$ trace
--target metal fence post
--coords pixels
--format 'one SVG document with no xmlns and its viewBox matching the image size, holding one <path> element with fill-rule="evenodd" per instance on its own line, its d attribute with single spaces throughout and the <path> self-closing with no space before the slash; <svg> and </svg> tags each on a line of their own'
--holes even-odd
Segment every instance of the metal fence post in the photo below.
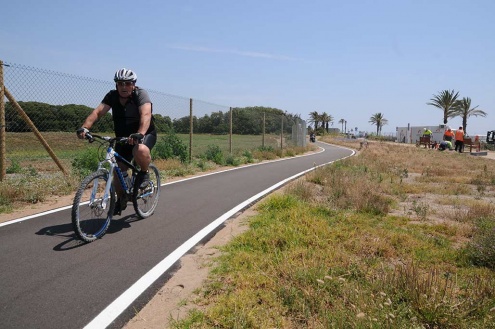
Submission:
<svg viewBox="0 0 495 329">
<path fill-rule="evenodd" d="M 4 89 L 3 64 L 3 61 L 0 60 L 0 181 L 3 181 L 6 176 L 6 148 L 5 144 L 6 136 L 5 137 L 6 132 L 5 125 L 6 125 L 5 116 L 5 107 L 4 96 L 5 98 Z"/>
</svg>

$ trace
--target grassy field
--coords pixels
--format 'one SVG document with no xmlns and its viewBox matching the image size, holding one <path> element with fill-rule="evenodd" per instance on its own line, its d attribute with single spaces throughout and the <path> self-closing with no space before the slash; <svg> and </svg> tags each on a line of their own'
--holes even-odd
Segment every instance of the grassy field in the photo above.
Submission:
<svg viewBox="0 0 495 329">
<path fill-rule="evenodd" d="M 50 197 L 73 194 L 81 180 L 79 165 L 84 164 L 96 169 L 95 156 L 90 150 L 97 150 L 99 146 L 98 142 L 91 144 L 76 137 L 75 133 L 47 132 L 42 135 L 67 172 L 65 176 L 33 133 L 7 133 L 6 138 L 6 167 L 7 175 L 6 179 L 0 182 L 0 213 L 11 212 L 31 204 L 47 201 Z M 306 151 L 310 148 L 294 147 L 284 145 L 284 150 L 280 149 L 280 136 L 265 135 L 265 149 L 260 149 L 263 142 L 261 136 L 254 136 L 234 135 L 232 139 L 232 154 L 230 154 L 229 135 L 205 135 L 195 134 L 193 138 L 193 160 L 189 163 L 182 163 L 176 159 L 154 159 L 155 164 L 161 172 L 164 181 L 169 176 L 187 176 L 199 171 L 207 171 L 225 165 L 233 166 L 275 158 L 295 155 Z M 212 146 L 216 146 L 221 155 L 213 160 L 209 159 L 205 154 Z M 176 135 L 189 148 L 189 135 Z M 163 136 L 158 136 L 157 147 L 160 142 Z M 73 163 L 77 164 L 79 168 L 73 168 Z M 100 135 L 114 135 L 101 133 Z"/>
<path fill-rule="evenodd" d="M 208 281 L 195 295 L 180 304 L 190 304 L 192 311 L 182 320 L 171 319 L 172 328 L 495 328 L 495 203 L 495 168 L 493 160 L 447 151 L 443 152 L 397 144 L 373 142 L 359 155 L 316 170 L 288 186 L 284 192 L 269 197 L 257 206 L 258 215 L 249 220 L 250 229 L 222 248 L 222 255 L 212 263 Z M 334 139 L 330 142 L 358 148 L 359 144 Z"/>
<path fill-rule="evenodd" d="M 41 143 L 32 132 L 28 133 L 10 133 L 6 134 L 6 157 L 7 167 L 11 165 L 13 161 L 17 163 L 22 167 L 26 167 L 31 166 L 38 171 L 54 172 L 59 170 Z M 44 139 L 66 168 L 68 171 L 70 168 L 70 162 L 83 150 L 91 146 L 85 141 L 79 140 L 74 133 L 62 132 L 45 132 L 42 134 Z M 204 153 L 209 145 L 218 145 L 223 152 L 227 154 L 230 150 L 229 135 L 211 135 L 195 134 L 192 141 L 193 157 L 197 157 Z M 232 153 L 235 154 L 260 147 L 263 143 L 262 136 L 240 135 L 233 135 L 232 140 Z M 280 148 L 280 136 L 276 135 L 265 135 L 265 146 L 274 148 L 275 149 Z M 178 137 L 189 147 L 189 134 L 177 134 Z M 113 136 L 113 133 L 99 133 L 103 135 Z M 161 135 L 157 137 L 160 139 Z"/>
</svg>

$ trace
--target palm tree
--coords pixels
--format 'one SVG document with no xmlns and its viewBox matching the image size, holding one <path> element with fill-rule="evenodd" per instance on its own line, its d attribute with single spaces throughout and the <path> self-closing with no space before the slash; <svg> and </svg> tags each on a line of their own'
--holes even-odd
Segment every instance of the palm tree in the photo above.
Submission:
<svg viewBox="0 0 495 329">
<path fill-rule="evenodd" d="M 477 116 L 486 117 L 487 113 L 481 110 L 477 109 L 478 106 L 471 108 L 471 99 L 468 97 L 466 97 L 461 100 L 457 100 L 455 104 L 452 112 L 449 117 L 453 118 L 454 117 L 462 117 L 462 124 L 464 132 L 466 133 L 467 119 L 472 116 Z"/>
<path fill-rule="evenodd" d="M 337 122 L 340 123 L 342 125 L 342 129 L 340 130 L 344 131 L 344 127 L 345 119 L 341 119 Z"/>
<path fill-rule="evenodd" d="M 328 133 L 328 127 L 330 122 L 333 122 L 333 117 L 325 112 L 323 112 L 320 116 L 320 120 L 322 123 L 322 125 L 327 133 Z"/>
<path fill-rule="evenodd" d="M 459 96 L 459 92 L 451 91 L 447 90 L 443 90 L 437 95 L 433 95 L 435 96 L 429 100 L 432 101 L 426 104 L 431 105 L 436 107 L 442 109 L 444 113 L 443 116 L 443 123 L 447 125 L 447 120 L 451 115 L 454 109 L 455 103 Z"/>
<path fill-rule="evenodd" d="M 388 123 L 388 121 L 384 116 L 382 113 L 374 113 L 370 118 L 369 123 L 370 123 L 377 126 L 377 135 L 380 135 L 380 133 L 382 129 L 382 127 Z"/>
<path fill-rule="evenodd" d="M 309 113 L 310 117 L 309 121 L 310 123 L 314 123 L 314 129 L 316 133 L 318 126 L 319 121 L 320 123 L 320 114 L 316 111 L 314 111 Z"/>
</svg>

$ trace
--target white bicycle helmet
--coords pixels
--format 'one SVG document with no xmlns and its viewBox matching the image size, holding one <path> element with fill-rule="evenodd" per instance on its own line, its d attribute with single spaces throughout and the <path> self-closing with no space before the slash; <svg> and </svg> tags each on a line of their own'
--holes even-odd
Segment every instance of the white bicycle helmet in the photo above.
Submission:
<svg viewBox="0 0 495 329">
<path fill-rule="evenodd" d="M 137 80 L 137 76 L 132 70 L 124 68 L 123 68 L 116 71 L 114 77 L 114 81 L 129 81 L 136 82 Z"/>
</svg>

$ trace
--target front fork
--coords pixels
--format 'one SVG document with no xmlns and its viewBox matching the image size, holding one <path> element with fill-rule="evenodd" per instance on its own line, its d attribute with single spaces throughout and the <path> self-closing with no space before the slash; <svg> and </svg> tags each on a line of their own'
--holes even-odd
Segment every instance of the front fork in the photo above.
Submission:
<svg viewBox="0 0 495 329">
<path fill-rule="evenodd" d="M 108 203 L 110 199 L 110 195 L 112 187 L 113 181 L 113 177 L 114 171 L 116 166 L 118 165 L 114 163 L 110 163 L 110 167 L 109 170 L 105 169 L 100 166 L 99 167 L 98 169 L 100 170 L 104 169 L 108 174 L 108 178 L 106 182 L 105 188 L 101 202 L 101 206 L 100 204 L 101 209 L 106 209 Z M 96 200 L 96 196 L 98 192 L 99 184 L 99 179 L 101 178 L 95 178 L 91 194 L 91 200 L 90 204 L 94 204 Z"/>
</svg>

